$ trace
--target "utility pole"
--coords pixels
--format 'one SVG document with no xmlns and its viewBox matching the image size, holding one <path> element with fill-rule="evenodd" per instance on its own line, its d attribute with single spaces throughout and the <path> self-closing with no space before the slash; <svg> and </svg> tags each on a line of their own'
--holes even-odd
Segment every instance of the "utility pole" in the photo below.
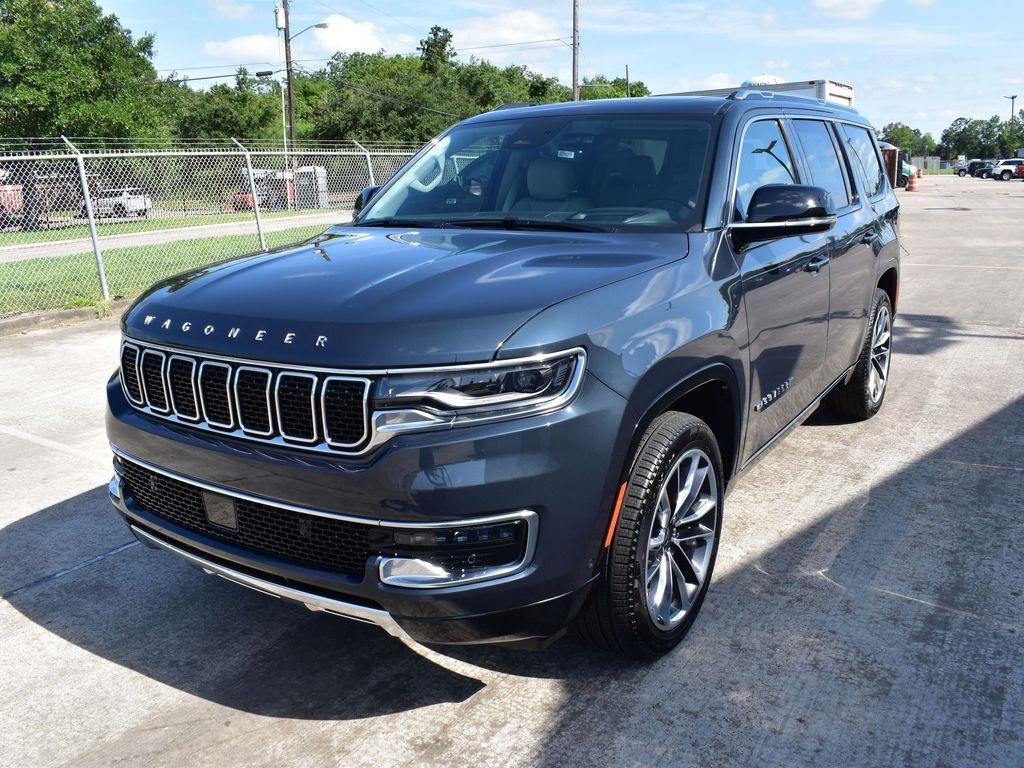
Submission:
<svg viewBox="0 0 1024 768">
<path fill-rule="evenodd" d="M 289 0 L 282 0 L 284 29 L 283 28 L 286 65 L 287 90 L 288 100 L 289 131 L 290 143 L 294 148 L 296 141 L 296 122 L 292 56 L 291 51 L 291 43 L 289 9 Z"/>
<path fill-rule="evenodd" d="M 1016 117 L 1015 102 L 1017 98 L 1017 95 L 1010 96 L 1004 96 L 1011 101 L 1011 106 L 1010 121 L 1012 122 Z"/>
<path fill-rule="evenodd" d="M 627 64 L 625 68 L 626 92 L 626 97 L 631 98 L 630 82 L 630 78 L 629 65 Z"/>
<path fill-rule="evenodd" d="M 580 40 L 579 33 L 579 14 L 580 4 L 579 0 L 573 0 L 572 39 L 572 75 L 573 101 L 580 101 L 579 69 Z"/>
</svg>

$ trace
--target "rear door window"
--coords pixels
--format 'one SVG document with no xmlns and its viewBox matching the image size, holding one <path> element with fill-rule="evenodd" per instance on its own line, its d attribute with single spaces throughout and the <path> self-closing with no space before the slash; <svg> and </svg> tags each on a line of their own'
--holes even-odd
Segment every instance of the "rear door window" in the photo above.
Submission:
<svg viewBox="0 0 1024 768">
<path fill-rule="evenodd" d="M 737 219 L 744 219 L 754 192 L 764 185 L 799 183 L 795 165 L 778 120 L 759 120 L 748 125 L 743 138 L 740 152 L 735 201 Z"/>
<path fill-rule="evenodd" d="M 851 204 L 850 190 L 844 169 L 834 141 L 831 129 L 824 121 L 799 119 L 792 122 L 804 152 L 810 174 L 810 184 L 823 188 L 830 193 L 837 211 Z"/>
<path fill-rule="evenodd" d="M 867 129 L 847 124 L 842 124 L 841 128 L 849 146 L 852 150 L 851 161 L 862 169 L 867 185 L 866 192 L 870 198 L 883 192 L 885 188 L 885 173 L 875 146 L 874 140 Z"/>
</svg>

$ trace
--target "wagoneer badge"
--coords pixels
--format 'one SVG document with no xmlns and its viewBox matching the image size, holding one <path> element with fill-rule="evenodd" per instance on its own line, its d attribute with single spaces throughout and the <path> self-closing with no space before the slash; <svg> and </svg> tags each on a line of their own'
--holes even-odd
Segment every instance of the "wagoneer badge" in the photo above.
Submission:
<svg viewBox="0 0 1024 768">
<path fill-rule="evenodd" d="M 186 334 L 194 333 L 207 337 L 216 336 L 233 340 L 241 338 L 258 342 L 262 342 L 271 338 L 267 330 L 254 327 L 248 330 L 238 326 L 218 327 L 212 324 L 200 325 L 188 320 L 180 321 L 170 318 L 161 319 L 154 315 L 146 315 L 143 320 L 143 325 L 148 326 L 156 325 L 159 329 L 169 331 L 174 329 Z M 302 343 L 302 339 L 297 332 L 286 331 L 279 336 L 282 344 L 289 344 Z M 310 336 L 308 338 L 314 347 L 323 348 L 327 347 L 328 337 L 324 335 Z"/>
</svg>

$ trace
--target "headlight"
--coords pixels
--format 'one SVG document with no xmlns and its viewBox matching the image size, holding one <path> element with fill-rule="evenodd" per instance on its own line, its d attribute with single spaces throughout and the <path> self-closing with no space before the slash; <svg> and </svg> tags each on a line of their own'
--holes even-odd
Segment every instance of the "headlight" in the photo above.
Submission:
<svg viewBox="0 0 1024 768">
<path fill-rule="evenodd" d="M 585 370 L 585 352 L 581 348 L 527 359 L 433 370 L 426 372 L 394 373 L 380 379 L 375 390 L 374 407 L 377 412 L 413 407 L 425 408 L 439 415 L 450 417 L 453 425 L 484 420 L 516 417 L 557 409 L 569 403 L 578 392 Z"/>
</svg>

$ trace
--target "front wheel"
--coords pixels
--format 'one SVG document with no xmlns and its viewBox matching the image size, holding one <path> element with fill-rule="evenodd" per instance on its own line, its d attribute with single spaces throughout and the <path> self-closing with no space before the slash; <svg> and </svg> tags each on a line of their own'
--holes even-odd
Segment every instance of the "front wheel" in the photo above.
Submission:
<svg viewBox="0 0 1024 768">
<path fill-rule="evenodd" d="M 1001 175 L 1001 179 L 1004 181 L 1009 181 L 1012 177 L 1013 174 L 1009 171 L 1003 171 Z"/>
<path fill-rule="evenodd" d="M 671 411 L 657 418 L 646 432 L 624 490 L 602 574 L 576 623 L 579 633 L 592 642 L 631 657 L 649 660 L 669 651 L 681 641 L 694 622 L 706 596 L 715 563 L 723 511 L 724 475 L 717 441 L 707 424 L 692 415 Z"/>
<path fill-rule="evenodd" d="M 877 289 L 871 308 L 867 333 L 854 371 L 849 381 L 837 387 L 829 394 L 828 403 L 839 415 L 852 420 L 864 420 L 872 417 L 881 409 L 889 377 L 892 348 L 892 307 L 888 294 L 881 289 Z"/>
<path fill-rule="evenodd" d="M 905 175 L 901 175 L 898 180 L 897 186 L 901 188 L 907 187 L 909 182 L 909 178 Z"/>
</svg>

